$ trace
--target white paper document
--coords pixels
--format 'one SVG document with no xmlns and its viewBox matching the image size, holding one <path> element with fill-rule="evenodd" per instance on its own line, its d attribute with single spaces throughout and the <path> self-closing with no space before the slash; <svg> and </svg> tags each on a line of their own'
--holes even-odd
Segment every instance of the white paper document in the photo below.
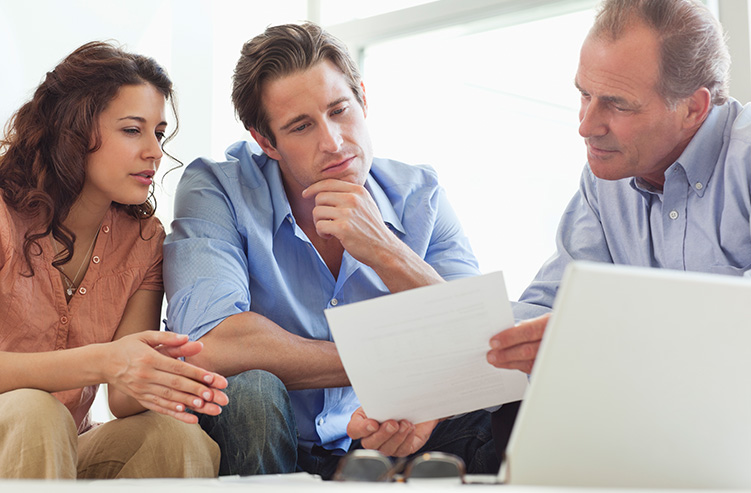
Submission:
<svg viewBox="0 0 751 493">
<path fill-rule="evenodd" d="M 502 274 L 497 272 L 416 289 L 326 310 L 326 316 L 343 365 L 366 414 L 375 420 L 404 419 L 417 423 L 489 407 L 522 399 L 527 385 L 527 375 L 519 371 L 495 369 L 486 360 L 490 336 L 515 325 Z"/>
</svg>

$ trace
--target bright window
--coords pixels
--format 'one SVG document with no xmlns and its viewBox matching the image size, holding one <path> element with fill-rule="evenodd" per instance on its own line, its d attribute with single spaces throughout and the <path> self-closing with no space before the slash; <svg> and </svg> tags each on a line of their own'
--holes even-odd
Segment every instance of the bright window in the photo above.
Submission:
<svg viewBox="0 0 751 493">
<path fill-rule="evenodd" d="M 395 0 L 363 1 L 341 0 L 320 0 L 320 10 L 321 14 L 320 25 L 330 25 L 374 16 L 402 9 L 435 1 L 436 0 Z"/>
<path fill-rule="evenodd" d="M 592 21 L 594 12 L 588 10 L 471 34 L 445 29 L 367 47 L 364 55 L 363 72 L 369 106 L 368 117 L 376 155 L 416 164 L 430 164 L 436 169 L 463 224 L 484 272 L 503 270 L 511 299 L 516 299 L 544 261 L 554 252 L 554 233 L 562 211 L 576 189 L 585 158 L 584 147 L 577 132 L 579 95 L 573 84 L 579 49 Z"/>
</svg>

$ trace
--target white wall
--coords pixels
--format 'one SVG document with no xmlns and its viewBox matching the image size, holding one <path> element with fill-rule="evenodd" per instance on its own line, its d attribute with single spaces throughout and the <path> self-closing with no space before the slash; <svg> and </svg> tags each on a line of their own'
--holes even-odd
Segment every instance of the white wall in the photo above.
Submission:
<svg viewBox="0 0 751 493">
<path fill-rule="evenodd" d="M 168 151 L 186 164 L 200 156 L 221 157 L 226 146 L 247 134 L 235 118 L 230 99 L 230 88 L 232 72 L 243 43 L 263 30 L 267 25 L 304 20 L 308 3 L 304 0 L 286 0 L 282 2 L 251 0 L 134 0 L 127 2 L 108 0 L 0 0 L 0 121 L 4 125 L 12 113 L 29 98 L 46 73 L 75 48 L 91 40 L 116 40 L 128 50 L 151 56 L 166 68 L 175 83 L 179 108 L 180 133 L 168 146 Z M 181 173 L 169 173 L 157 195 L 159 216 L 167 228 L 171 219 L 173 191 Z M 175 163 L 165 159 L 157 177 L 157 183 Z"/>
</svg>

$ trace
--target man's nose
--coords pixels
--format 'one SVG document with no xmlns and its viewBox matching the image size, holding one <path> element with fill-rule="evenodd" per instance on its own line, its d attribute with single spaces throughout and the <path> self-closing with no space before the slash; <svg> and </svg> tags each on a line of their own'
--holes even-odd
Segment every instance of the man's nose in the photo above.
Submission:
<svg viewBox="0 0 751 493">
<path fill-rule="evenodd" d="M 608 133 L 607 124 L 604 112 L 600 104 L 594 101 L 582 102 L 579 115 L 580 121 L 579 130 L 579 134 L 585 138 L 604 135 Z"/>
<path fill-rule="evenodd" d="M 336 152 L 340 149 L 343 142 L 339 125 L 329 122 L 327 122 L 321 126 L 320 147 L 322 151 L 329 152 Z"/>
</svg>

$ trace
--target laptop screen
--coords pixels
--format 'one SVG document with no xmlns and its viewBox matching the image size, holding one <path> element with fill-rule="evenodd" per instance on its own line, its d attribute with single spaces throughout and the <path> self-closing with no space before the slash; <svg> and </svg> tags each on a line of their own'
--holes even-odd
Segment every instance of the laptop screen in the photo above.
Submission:
<svg viewBox="0 0 751 493">
<path fill-rule="evenodd" d="M 500 474 L 503 481 L 510 484 L 615 487 L 751 488 L 751 280 L 735 277 L 613 265 L 573 262 L 565 273 L 531 377 L 530 385 L 515 425 Z"/>
</svg>

